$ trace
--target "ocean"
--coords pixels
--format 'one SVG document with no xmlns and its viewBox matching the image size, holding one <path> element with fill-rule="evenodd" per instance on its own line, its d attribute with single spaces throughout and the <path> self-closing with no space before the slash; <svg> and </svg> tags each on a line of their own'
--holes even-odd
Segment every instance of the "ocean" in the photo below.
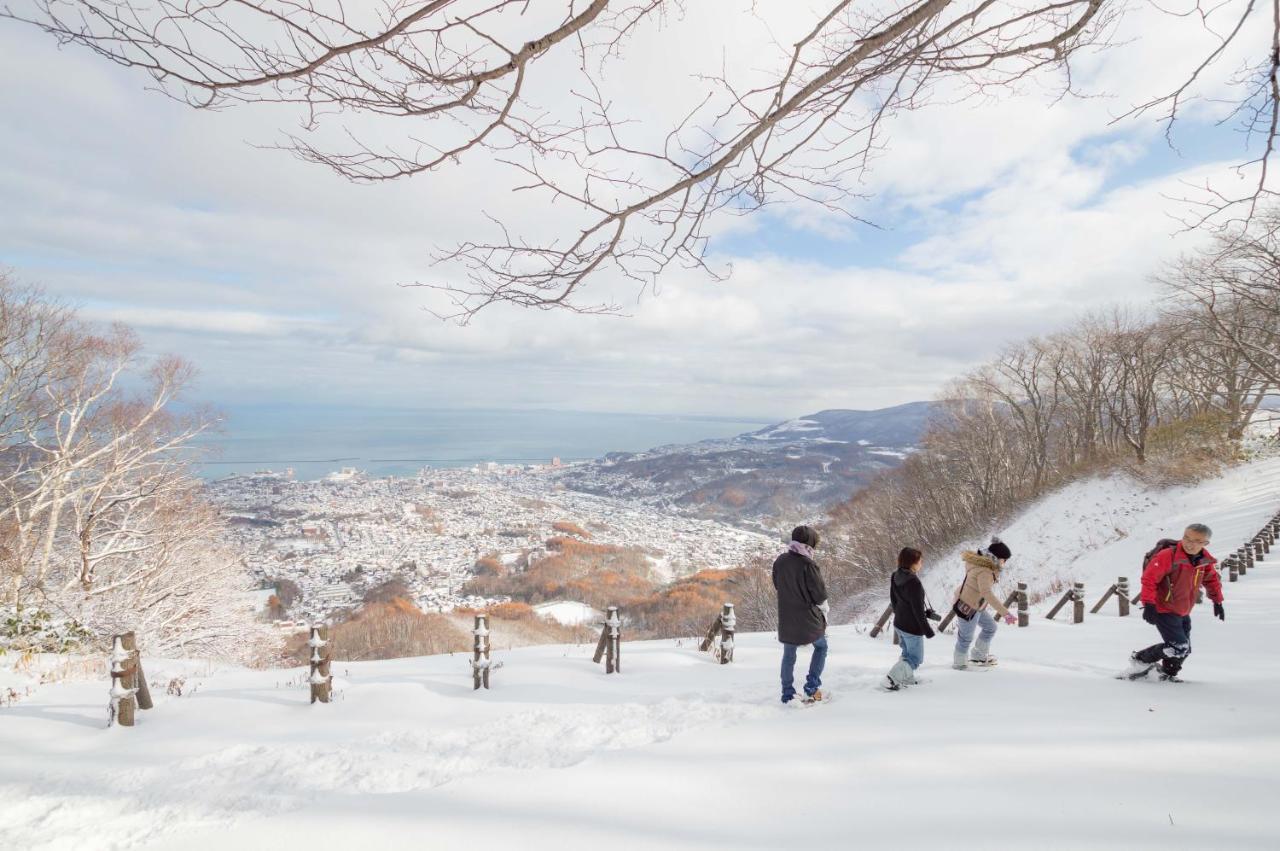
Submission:
<svg viewBox="0 0 1280 851">
<path fill-rule="evenodd" d="M 196 470 L 208 480 L 266 469 L 280 471 L 291 466 L 299 480 L 313 480 L 344 467 L 355 467 L 375 476 L 408 476 L 425 467 L 460 467 L 488 461 L 508 463 L 546 463 L 558 456 L 563 462 L 592 459 L 613 451 L 640 451 L 667 444 L 684 444 L 757 430 L 772 421 L 710 416 L 592 413 L 548 410 L 364 409 L 326 405 L 223 406 L 225 417 L 218 433 L 203 435 L 198 442 L 202 456 Z"/>
</svg>

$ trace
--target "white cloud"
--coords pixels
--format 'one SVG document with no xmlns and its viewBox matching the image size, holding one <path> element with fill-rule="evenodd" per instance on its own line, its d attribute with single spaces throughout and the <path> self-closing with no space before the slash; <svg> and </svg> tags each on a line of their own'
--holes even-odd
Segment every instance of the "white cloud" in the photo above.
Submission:
<svg viewBox="0 0 1280 851">
<path fill-rule="evenodd" d="M 551 407 L 791 416 L 826 407 L 877 406 L 926 397 L 950 376 L 1017 336 L 1051 330 L 1079 310 L 1109 302 L 1148 300 L 1150 271 L 1190 243 L 1168 217 L 1178 180 L 1224 174 L 1222 162 L 1189 163 L 1182 174 L 1138 181 L 1124 175 L 1161 141 L 1152 122 L 1108 127 L 1110 118 L 1172 78 L 1202 40 L 1180 20 L 1145 10 L 1131 15 L 1118 37 L 1144 30 L 1145 39 L 1083 60 L 1076 70 L 1082 87 L 1098 92 L 1106 80 L 1111 98 L 1051 102 L 1048 87 L 1012 99 L 939 106 L 895 119 L 867 187 L 879 195 L 866 209 L 920 229 L 922 236 L 900 256 L 841 266 L 823 258 L 713 256 L 736 271 L 722 284 L 678 268 L 661 281 L 660 295 L 635 302 L 632 284 L 606 284 L 633 316 L 625 319 L 494 308 L 466 329 L 437 321 L 420 308 L 442 303 L 438 293 L 395 286 L 411 279 L 439 282 L 457 271 L 429 265 L 431 251 L 485 227 L 482 210 L 497 210 L 535 233 L 563 232 L 575 218 L 568 211 L 507 190 L 502 176 L 481 159 L 406 182 L 357 187 L 286 155 L 249 146 L 277 139 L 282 116 L 264 107 L 203 114 L 141 90 L 144 80 L 8 23 L 0 24 L 0 75 L 24 84 L 0 88 L 0 163 L 0 263 L 85 305 L 90 317 L 134 323 L 154 346 L 188 355 L 202 367 L 205 393 L 222 401 L 313 398 L 380 403 Z M 643 134 L 702 95 L 669 55 L 701 55 L 704 69 L 718 67 L 722 54 L 708 39 L 718 33 L 729 68 L 766 70 L 774 54 L 755 19 L 725 14 L 718 4 L 691 4 L 688 18 L 636 37 L 632 63 L 610 66 L 609 87 L 633 114 L 651 118 Z M 748 234 L 778 222 L 876 247 L 880 234 L 803 208 L 717 222 L 716 233 Z M 805 20 L 791 4 L 763 4 L 782 45 Z"/>
</svg>

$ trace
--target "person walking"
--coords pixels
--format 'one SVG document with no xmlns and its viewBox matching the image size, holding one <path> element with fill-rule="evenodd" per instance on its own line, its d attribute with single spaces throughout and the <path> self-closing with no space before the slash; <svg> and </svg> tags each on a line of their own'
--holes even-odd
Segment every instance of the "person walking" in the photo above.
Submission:
<svg viewBox="0 0 1280 851">
<path fill-rule="evenodd" d="M 940 620 L 940 616 L 928 606 L 923 585 L 918 575 L 923 563 L 921 550 L 905 547 L 898 554 L 897 567 L 890 579 L 890 601 L 894 615 L 894 627 L 901 650 L 900 659 L 886 675 L 884 687 L 894 692 L 905 686 L 917 684 L 914 673 L 923 662 L 924 640 L 936 634 L 929 624 L 929 620 Z"/>
<path fill-rule="evenodd" d="M 828 649 L 826 630 L 830 606 L 821 571 L 814 558 L 814 552 L 819 540 L 817 530 L 802 525 L 793 529 L 788 549 L 775 560 L 772 569 L 772 580 L 777 594 L 778 616 L 778 639 L 784 645 L 781 670 L 782 702 L 787 705 L 795 698 L 794 669 L 799 647 L 809 645 L 813 648 L 807 677 L 804 684 L 805 704 L 821 701 L 824 697 L 820 685 Z"/>
<path fill-rule="evenodd" d="M 1159 663 L 1161 680 L 1180 682 L 1180 672 L 1190 652 L 1191 611 L 1195 604 L 1200 588 L 1204 588 L 1213 604 L 1214 615 L 1225 622 L 1224 600 L 1221 581 L 1216 569 L 1216 559 L 1206 550 L 1211 538 L 1211 528 L 1199 522 L 1186 527 L 1181 541 L 1162 540 L 1148 560 L 1142 576 L 1141 601 L 1143 605 L 1143 619 L 1157 628 L 1162 641 L 1130 654 L 1130 668 L 1121 675 L 1131 679 L 1144 678 Z"/>
<path fill-rule="evenodd" d="M 1016 623 L 1016 617 L 1003 605 L 993 587 L 1003 567 L 1011 556 L 1011 549 L 997 537 L 993 537 L 989 545 L 974 552 L 964 552 L 962 558 L 966 565 L 966 573 L 953 607 L 957 620 L 957 635 L 953 659 L 953 668 L 966 671 L 971 663 L 981 666 L 994 666 L 997 660 L 990 652 L 990 644 L 997 630 L 997 623 L 990 610 L 994 609 L 1008 624 Z M 980 632 L 974 642 L 975 631 Z"/>
</svg>

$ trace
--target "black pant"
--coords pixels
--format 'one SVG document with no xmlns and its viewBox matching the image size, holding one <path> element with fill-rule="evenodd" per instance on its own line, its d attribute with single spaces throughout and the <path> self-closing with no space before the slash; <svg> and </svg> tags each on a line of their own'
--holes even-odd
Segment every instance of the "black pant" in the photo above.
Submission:
<svg viewBox="0 0 1280 851">
<path fill-rule="evenodd" d="M 1170 675 L 1176 675 L 1191 652 L 1190 636 L 1191 628 L 1191 617 L 1170 613 L 1157 613 L 1155 625 L 1159 631 L 1163 641 L 1139 651 L 1135 654 L 1140 661 L 1150 664 L 1160 663 L 1164 672 Z"/>
</svg>

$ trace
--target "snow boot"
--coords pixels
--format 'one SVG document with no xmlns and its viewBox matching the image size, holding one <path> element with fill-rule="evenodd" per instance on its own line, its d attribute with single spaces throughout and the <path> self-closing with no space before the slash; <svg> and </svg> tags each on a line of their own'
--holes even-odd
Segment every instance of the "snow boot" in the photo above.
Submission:
<svg viewBox="0 0 1280 851">
<path fill-rule="evenodd" d="M 804 705 L 809 705 L 819 703 L 823 701 L 825 697 L 821 689 L 816 689 L 813 693 L 806 696 L 803 700 Z"/>
<path fill-rule="evenodd" d="M 990 642 L 979 640 L 974 643 L 972 652 L 969 661 L 977 665 L 984 666 L 996 665 L 996 658 L 989 653 Z"/>
<path fill-rule="evenodd" d="M 895 683 L 891 676 L 886 675 L 881 684 L 882 688 L 887 691 L 897 691 L 902 688 L 896 683 Z"/>
<path fill-rule="evenodd" d="M 900 659 L 891 669 L 887 675 L 887 679 L 894 683 L 895 687 L 909 686 L 915 684 L 914 672 L 906 661 Z"/>
<path fill-rule="evenodd" d="M 968 667 L 968 655 L 966 651 L 956 650 L 953 657 L 953 668 L 960 670 L 966 670 Z"/>
<path fill-rule="evenodd" d="M 1121 679 L 1135 680 L 1145 678 L 1154 666 L 1154 663 L 1149 663 L 1142 661 L 1139 657 L 1137 652 L 1135 652 L 1130 655 L 1129 667 L 1116 676 Z"/>
</svg>

